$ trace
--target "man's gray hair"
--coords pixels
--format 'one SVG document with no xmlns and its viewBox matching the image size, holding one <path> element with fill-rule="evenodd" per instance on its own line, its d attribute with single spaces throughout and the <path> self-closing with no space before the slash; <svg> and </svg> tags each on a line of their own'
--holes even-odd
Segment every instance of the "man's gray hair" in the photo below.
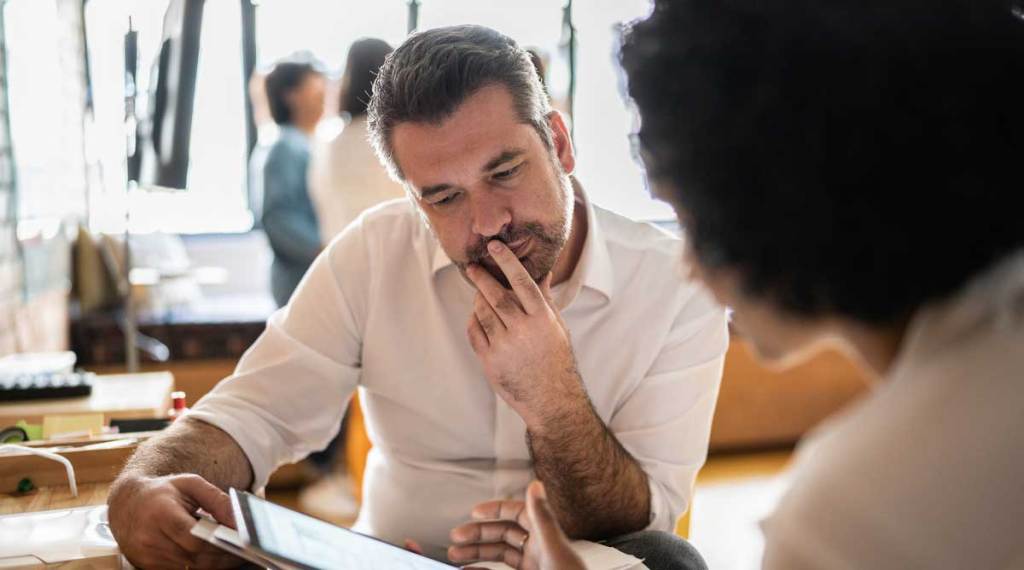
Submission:
<svg viewBox="0 0 1024 570">
<path fill-rule="evenodd" d="M 519 119 L 536 130 L 547 148 L 553 148 L 552 132 L 547 118 L 552 106 L 527 51 L 519 47 L 514 40 L 492 29 L 474 25 L 461 25 L 428 30 L 413 34 L 388 56 L 375 81 L 368 111 L 369 137 L 380 159 L 395 180 L 404 181 L 404 176 L 394 156 L 391 138 L 394 127 L 403 122 L 439 124 L 452 115 L 461 103 L 484 86 L 503 84 L 512 96 Z"/>
</svg>

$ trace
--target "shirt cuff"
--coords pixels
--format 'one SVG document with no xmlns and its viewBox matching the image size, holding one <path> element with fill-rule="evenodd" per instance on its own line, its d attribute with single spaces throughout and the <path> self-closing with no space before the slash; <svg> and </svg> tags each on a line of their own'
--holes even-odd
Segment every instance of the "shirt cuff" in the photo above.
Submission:
<svg viewBox="0 0 1024 570">
<path fill-rule="evenodd" d="M 191 418 L 202 421 L 220 429 L 229 435 L 239 446 L 248 460 L 253 472 L 253 481 L 249 491 L 259 494 L 266 485 L 272 472 L 277 467 L 267 453 L 266 446 L 258 444 L 259 438 L 252 436 L 252 428 L 246 429 L 246 425 L 253 425 L 251 421 L 247 422 L 222 410 L 211 410 L 200 408 L 192 408 L 186 415 Z"/>
<path fill-rule="evenodd" d="M 682 508 L 676 513 L 667 499 L 665 490 L 652 478 L 648 477 L 648 484 L 650 492 L 650 516 L 648 526 L 643 530 L 650 530 L 674 533 L 678 518 L 687 511 L 691 504 L 692 492 L 683 498 Z"/>
</svg>

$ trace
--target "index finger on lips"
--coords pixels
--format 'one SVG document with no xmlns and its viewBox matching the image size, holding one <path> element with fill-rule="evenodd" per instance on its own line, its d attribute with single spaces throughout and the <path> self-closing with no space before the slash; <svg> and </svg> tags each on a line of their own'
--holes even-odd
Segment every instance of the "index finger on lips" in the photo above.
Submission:
<svg viewBox="0 0 1024 570">
<path fill-rule="evenodd" d="M 533 278 L 508 246 L 498 240 L 493 240 L 488 243 L 488 251 L 507 278 L 520 303 L 527 314 L 534 314 L 542 309 L 545 304 L 542 294 Z"/>
</svg>

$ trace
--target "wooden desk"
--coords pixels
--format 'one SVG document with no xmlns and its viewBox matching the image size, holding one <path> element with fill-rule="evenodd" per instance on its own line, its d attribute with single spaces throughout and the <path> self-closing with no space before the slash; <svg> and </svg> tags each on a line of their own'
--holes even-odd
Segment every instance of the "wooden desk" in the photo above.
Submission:
<svg viewBox="0 0 1024 570">
<path fill-rule="evenodd" d="M 49 510 L 101 505 L 105 504 L 109 489 L 113 482 L 106 482 L 78 484 L 78 497 L 72 497 L 67 485 L 41 488 L 24 495 L 8 494 L 0 493 L 0 515 L 23 513 Z"/>
<path fill-rule="evenodd" d="M 64 457 L 72 463 L 77 484 L 104 483 L 115 480 L 125 463 L 135 451 L 139 443 L 159 432 L 141 432 L 137 433 L 88 438 L 63 444 L 52 441 L 27 442 L 23 446 L 49 450 Z M 66 468 L 58 462 L 24 451 L 0 455 L 0 493 L 16 493 L 20 481 L 27 479 L 37 488 L 66 488 L 68 484 Z"/>
<path fill-rule="evenodd" d="M 31 424 L 42 422 L 43 416 L 52 415 L 103 413 L 105 425 L 113 418 L 154 418 L 165 417 L 170 405 L 170 394 L 174 386 L 174 377 L 167 372 L 97 376 L 90 397 L 0 403 L 0 426 L 9 426 L 22 419 Z"/>
</svg>

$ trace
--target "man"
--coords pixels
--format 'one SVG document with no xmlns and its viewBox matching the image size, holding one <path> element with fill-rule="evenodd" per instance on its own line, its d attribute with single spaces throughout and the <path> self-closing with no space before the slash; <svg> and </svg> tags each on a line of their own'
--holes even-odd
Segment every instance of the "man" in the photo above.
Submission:
<svg viewBox="0 0 1024 570">
<path fill-rule="evenodd" d="M 359 386 L 372 441 L 358 529 L 398 544 L 410 538 L 431 556 L 462 562 L 497 557 L 519 567 L 530 540 L 521 525 L 476 523 L 470 518 L 488 516 L 489 500 L 521 497 L 531 477 L 545 481 L 559 519 L 573 537 L 600 540 L 647 559 L 650 568 L 703 567 L 699 557 L 681 539 L 641 530 L 669 531 L 688 504 L 693 479 L 704 458 L 727 338 L 724 314 L 698 287 L 681 287 L 669 267 L 677 263 L 678 241 L 653 228 L 595 208 L 571 177 L 575 159 L 564 120 L 550 109 L 528 55 L 509 38 L 483 27 L 461 26 L 414 34 L 390 56 L 375 82 L 369 130 L 381 157 L 413 199 L 383 204 L 347 228 L 316 261 L 288 305 L 269 320 L 266 332 L 242 359 L 237 370 L 164 435 L 140 449 L 111 491 L 111 526 L 125 553 L 146 565 L 223 563 L 186 535 L 192 513 L 198 505 L 229 522 L 222 488 L 262 488 L 274 467 L 323 447 L 337 430 L 350 395 Z"/>
<path fill-rule="evenodd" d="M 1024 562 L 1020 523 L 1024 515 L 1024 456 L 1021 452 L 1024 411 L 1024 225 L 1018 208 L 1024 115 L 1024 13 L 1019 4 L 981 0 L 862 2 L 856 0 L 752 2 L 744 0 L 659 0 L 650 18 L 634 25 L 623 43 L 622 60 L 641 119 L 639 138 L 647 171 L 658 193 L 673 203 L 692 238 L 686 242 L 690 264 L 719 300 L 735 309 L 735 323 L 764 359 L 787 365 L 824 345 L 840 346 L 879 380 L 871 392 L 821 425 L 802 442 L 791 472 L 791 486 L 764 524 L 764 569 L 1021 568 Z M 542 486 L 531 485 L 525 523 L 532 532 L 529 564 L 546 569 L 581 569 L 545 500 Z"/>
</svg>

